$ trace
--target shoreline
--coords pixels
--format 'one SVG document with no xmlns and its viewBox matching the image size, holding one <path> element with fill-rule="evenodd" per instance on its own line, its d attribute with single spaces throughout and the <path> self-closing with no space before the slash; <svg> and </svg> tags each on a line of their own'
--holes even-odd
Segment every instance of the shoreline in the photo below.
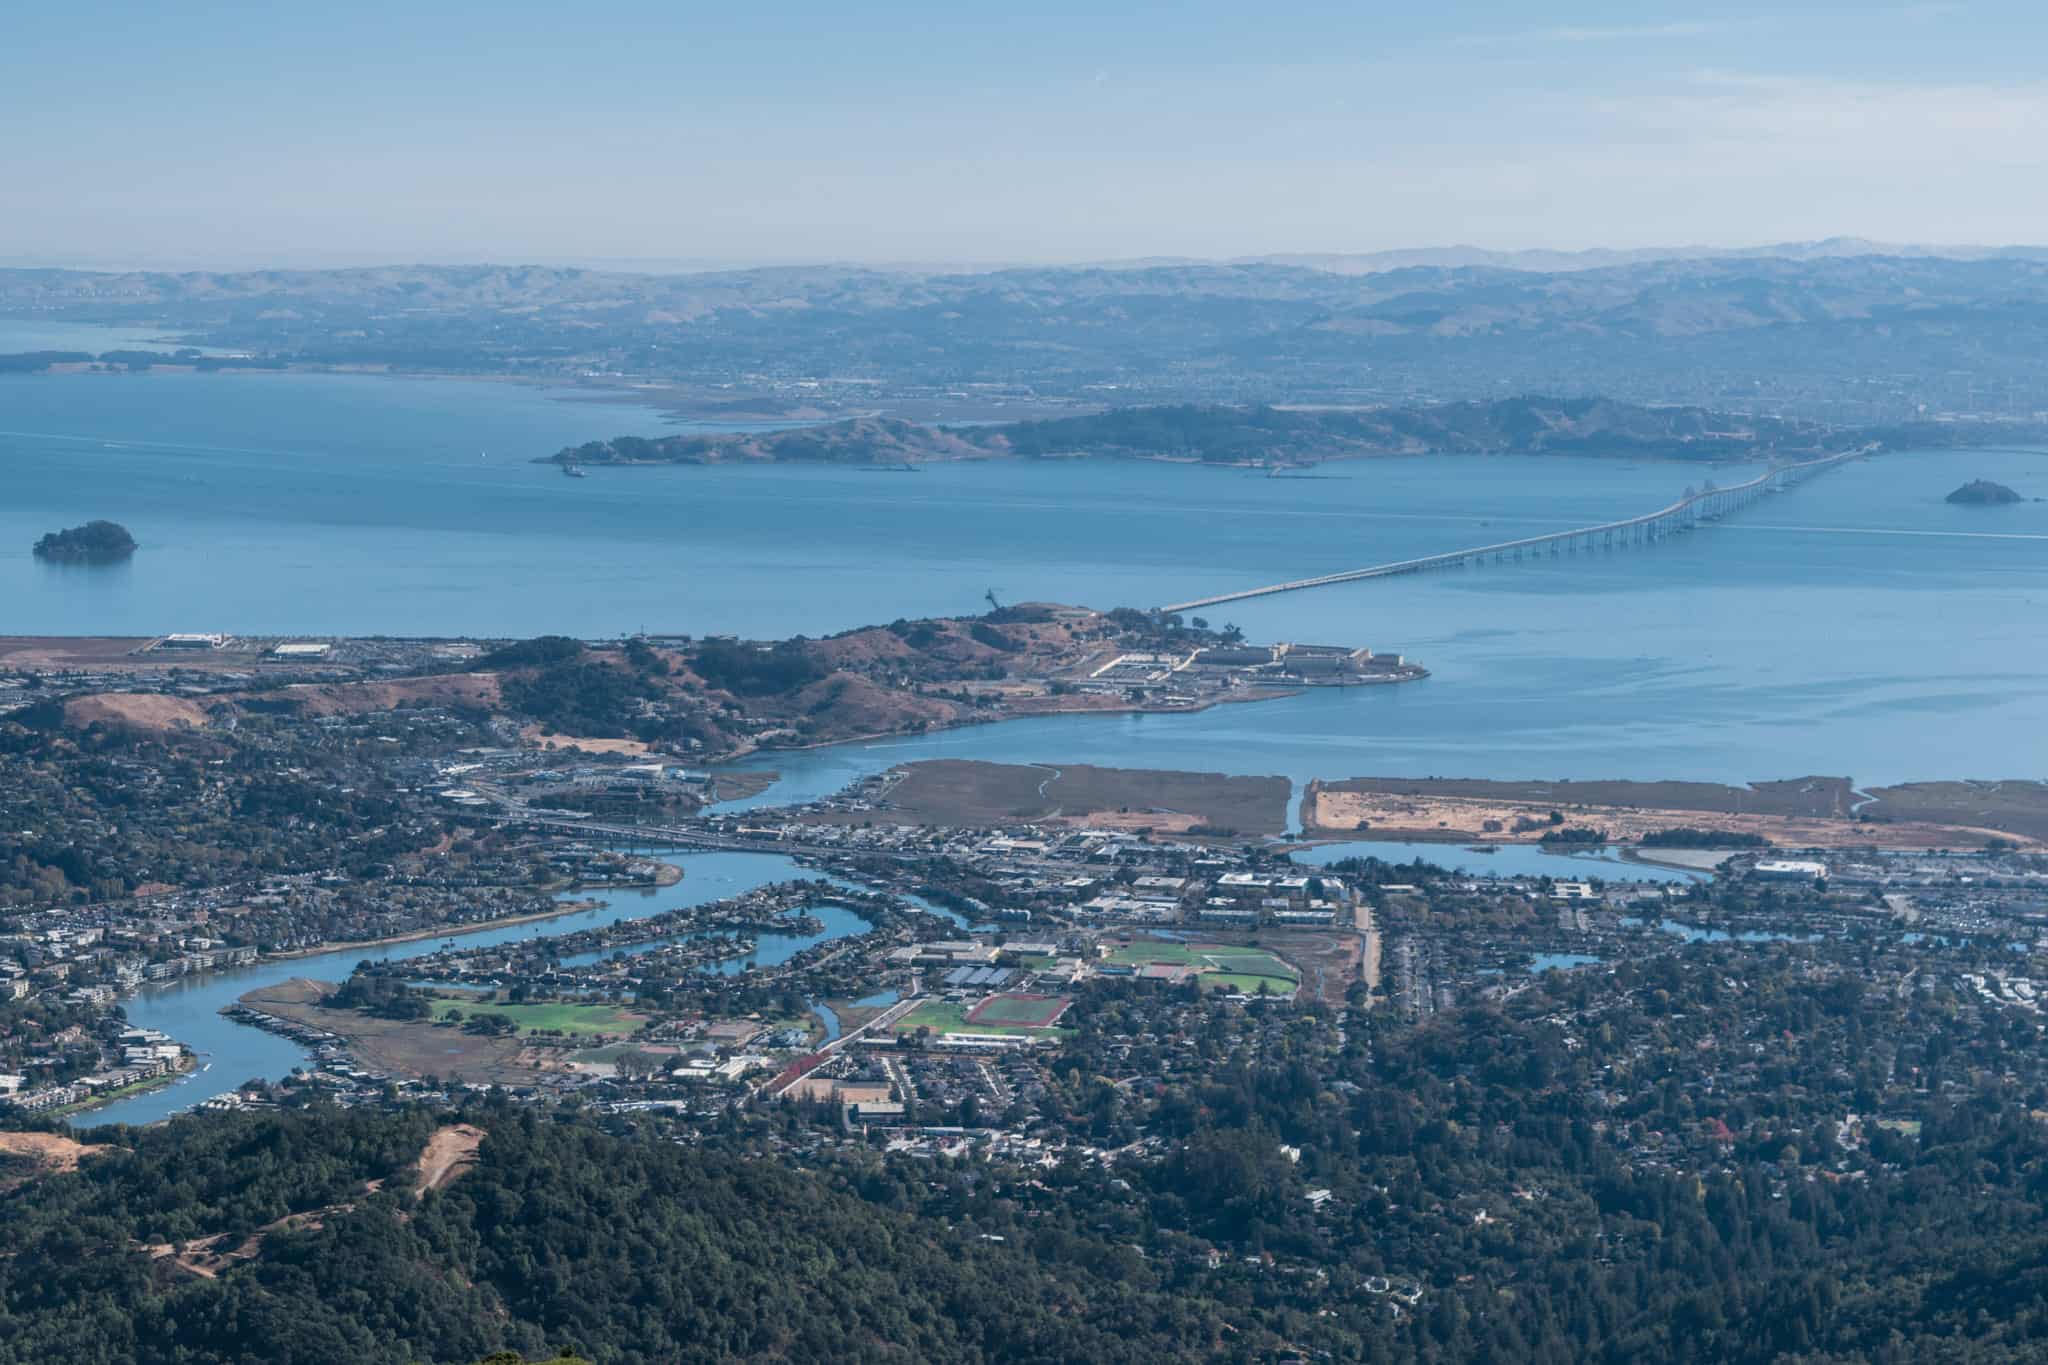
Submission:
<svg viewBox="0 0 2048 1365">
<path fill-rule="evenodd" d="M 1095 715 L 1108 716 L 1143 714 L 1168 715 L 1194 715 L 1223 705 L 1248 704 L 1286 699 L 1325 685 L 1308 684 L 1288 689 L 1249 689 L 1254 694 L 1222 696 L 1190 706 L 1151 706 L 1122 703 L 1113 706 L 1067 707 L 982 718 L 972 718 L 926 728 L 884 731 L 841 737 L 798 745 L 752 746 L 729 752 L 709 761 L 727 763 L 762 755 L 809 752 L 838 746 L 942 734 L 1023 720 Z M 1389 682 L 1421 681 L 1429 676 L 1426 669 L 1411 677 L 1390 678 Z M 758 791 L 735 799 L 747 799 Z M 1342 686 L 1380 685 L 1363 683 Z M 761 791 L 772 789 L 773 783 Z"/>
<path fill-rule="evenodd" d="M 179 1066 L 161 1075 L 147 1078 L 77 1103 L 41 1112 L 37 1117 L 67 1120 L 123 1101 L 166 1088 L 198 1072 L 201 1068 L 199 1055 L 188 1049 L 183 1055 Z"/>
<path fill-rule="evenodd" d="M 273 953 L 259 953 L 257 962 L 282 962 L 332 953 L 395 945 L 440 937 L 457 938 L 494 929 L 541 922 L 572 914 L 588 912 L 600 907 L 602 903 L 591 899 L 563 904 L 547 911 L 414 931 L 388 937 L 338 942 Z M 683 878 L 682 868 L 664 862 L 663 867 L 675 869 L 676 876 L 665 880 L 658 878 L 652 883 L 613 884 L 609 890 L 650 890 L 679 884 Z M 576 887 L 569 890 L 586 890 L 590 887 Z"/>
<path fill-rule="evenodd" d="M 1436 449 L 1353 451 L 1326 454 L 1287 464 L 1263 459 L 1227 461 L 1114 449 L 1026 455 L 996 450 L 970 455 L 932 455 L 886 463 L 823 459 L 777 459 L 742 456 L 730 458 L 567 460 L 559 453 L 529 459 L 531 465 L 574 466 L 581 469 L 817 468 L 896 472 L 922 472 L 928 466 L 969 466 L 991 462 L 1062 464 L 1091 461 L 1121 461 L 1227 472 L 1261 472 L 1277 478 L 1302 478 L 1325 465 L 1396 459 L 1543 459 L 1550 453 L 1536 450 L 1473 451 Z M 1588 459 L 1651 463 L 1679 467 L 1718 468 L 1758 464 L 1775 458 L 1769 451 L 1707 459 L 1690 459 L 1644 452 L 1582 455 Z M 739 418 L 750 426 L 776 423 L 792 430 L 860 419 L 877 414 L 865 413 L 784 422 L 774 418 Z M 682 424 L 704 425 L 704 435 L 725 434 L 708 428 L 716 419 L 681 417 L 669 411 Z"/>
<path fill-rule="evenodd" d="M 259 953 L 254 963 L 226 970 L 244 970 L 269 963 L 282 963 L 334 953 L 377 948 L 441 937 L 456 939 L 490 930 L 542 922 L 598 908 L 603 903 L 592 899 L 565 903 L 549 911 L 499 918 L 451 928 L 444 926 L 375 939 L 347 941 L 273 953 Z M 201 1059 L 187 1044 L 186 1065 L 174 1073 L 100 1096 L 80 1106 L 57 1111 L 59 1118 L 80 1114 L 163 1087 L 195 1072 Z M 649 889 L 680 884 L 686 874 L 680 865 L 663 861 L 661 867 L 673 876 L 658 875 L 654 883 L 639 883 L 610 889 Z M 143 993 L 141 987 L 120 998 L 125 1001 Z M 217 969 L 193 975 L 214 976 L 221 974 Z"/>
</svg>

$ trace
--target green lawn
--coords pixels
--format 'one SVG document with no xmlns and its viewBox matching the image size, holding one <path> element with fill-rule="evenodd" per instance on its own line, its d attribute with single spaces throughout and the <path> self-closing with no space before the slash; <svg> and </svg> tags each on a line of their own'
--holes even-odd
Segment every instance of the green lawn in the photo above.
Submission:
<svg viewBox="0 0 2048 1365">
<path fill-rule="evenodd" d="M 1260 949 L 1222 945 L 1140 941 L 1112 949 L 1107 960 L 1112 963 L 1139 967 L 1154 962 L 1192 965 L 1199 973 L 1202 987 L 1211 990 L 1243 990 L 1255 994 L 1259 980 L 1267 980 L 1275 994 L 1290 994 L 1299 983 L 1299 972 L 1278 956 Z"/>
<path fill-rule="evenodd" d="M 1057 1027 L 1049 1029 L 996 1024 L 975 1024 L 966 1022 L 964 1015 L 974 1002 L 964 1004 L 948 1001 L 927 1001 L 891 1025 L 891 1032 L 898 1034 L 914 1033 L 921 1027 L 930 1028 L 934 1034 L 959 1033 L 1041 1037 L 1052 1035 L 1067 1036 L 1075 1030 Z"/>
<path fill-rule="evenodd" d="M 523 1004 L 465 999 L 453 1004 L 466 1019 L 478 1014 L 499 1014 L 510 1018 L 523 1032 L 556 1031 L 572 1035 L 621 1034 L 637 1032 L 644 1021 L 641 1016 L 604 1004 L 547 1003 Z"/>
</svg>

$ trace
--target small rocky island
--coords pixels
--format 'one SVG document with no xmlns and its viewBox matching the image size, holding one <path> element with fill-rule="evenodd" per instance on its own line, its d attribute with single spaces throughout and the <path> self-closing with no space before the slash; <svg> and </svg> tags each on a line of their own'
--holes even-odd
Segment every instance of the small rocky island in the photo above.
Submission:
<svg viewBox="0 0 2048 1365">
<path fill-rule="evenodd" d="M 111 564 L 129 559 L 137 548 L 137 542 L 126 528 L 112 521 L 94 520 L 80 526 L 46 534 L 35 543 L 33 553 L 41 559 L 80 564 Z"/>
<path fill-rule="evenodd" d="M 1945 501 L 1952 504 L 1986 506 L 2014 504 L 2023 500 L 2021 495 L 2011 488 L 1989 480 L 1977 479 L 1964 484 L 1948 494 Z"/>
</svg>

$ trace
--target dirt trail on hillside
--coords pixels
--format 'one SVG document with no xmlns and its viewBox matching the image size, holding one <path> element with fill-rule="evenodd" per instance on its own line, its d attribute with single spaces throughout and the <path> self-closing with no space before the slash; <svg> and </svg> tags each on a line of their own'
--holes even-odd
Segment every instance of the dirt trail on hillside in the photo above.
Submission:
<svg viewBox="0 0 2048 1365">
<path fill-rule="evenodd" d="M 484 1131 L 471 1125 L 459 1124 L 441 1128 L 431 1136 L 419 1159 L 420 1191 L 443 1188 L 476 1164 L 478 1147 L 487 1135 Z"/>
<path fill-rule="evenodd" d="M 167 1260 L 190 1275 L 213 1279 L 235 1265 L 258 1257 L 267 1237 L 273 1233 L 311 1231 L 323 1227 L 327 1219 L 351 1212 L 358 1206 L 352 1200 L 286 1216 L 264 1226 L 231 1247 L 226 1233 L 175 1243 L 136 1243 L 137 1249 L 156 1260 Z M 478 1148 L 486 1135 L 482 1129 L 461 1123 L 440 1128 L 430 1138 L 418 1158 L 421 1191 L 442 1189 L 476 1164 Z M 363 1195 L 376 1194 L 385 1182 L 375 1179 L 366 1184 Z M 11 1138 L 39 1138 L 41 1134 L 0 1134 L 0 1144 Z M 72 1153 L 70 1170 L 76 1167 L 77 1153 Z"/>
</svg>

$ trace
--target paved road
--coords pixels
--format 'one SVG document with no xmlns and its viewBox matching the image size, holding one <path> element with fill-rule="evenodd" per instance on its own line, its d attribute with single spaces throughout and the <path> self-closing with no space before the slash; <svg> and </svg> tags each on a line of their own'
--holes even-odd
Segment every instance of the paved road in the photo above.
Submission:
<svg viewBox="0 0 2048 1365">
<path fill-rule="evenodd" d="M 866 1023 L 821 1046 L 813 1055 L 822 1061 L 870 1032 L 884 1030 L 916 1008 L 924 999 L 921 992 L 904 998 Z M 814 1065 L 801 1075 L 779 1085 L 772 1081 L 763 1088 L 762 1094 L 767 1098 L 776 1098 L 817 1069 Z"/>
</svg>

